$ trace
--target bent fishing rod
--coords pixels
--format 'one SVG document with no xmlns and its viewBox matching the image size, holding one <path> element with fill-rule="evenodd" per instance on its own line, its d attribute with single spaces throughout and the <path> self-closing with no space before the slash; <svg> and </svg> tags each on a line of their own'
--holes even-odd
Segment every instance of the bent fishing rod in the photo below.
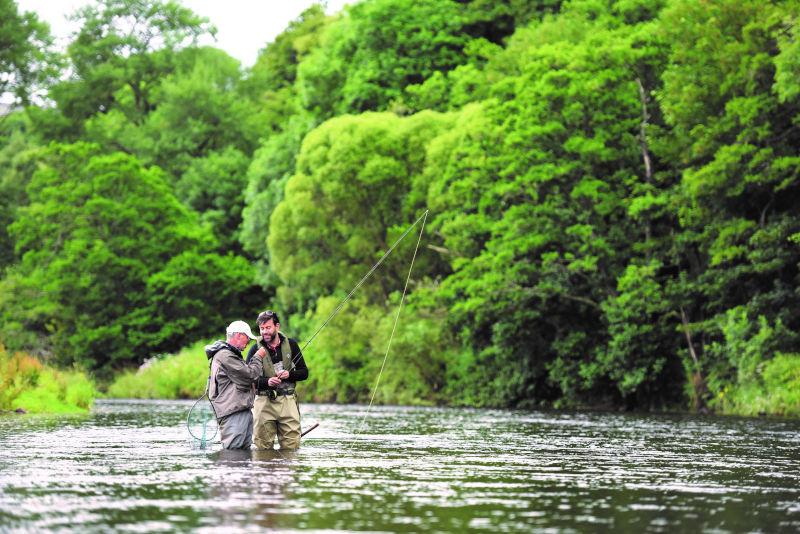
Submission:
<svg viewBox="0 0 800 534">
<path fill-rule="evenodd" d="M 307 341 L 300 350 L 290 361 L 290 367 L 295 368 L 298 360 L 302 356 L 303 352 L 313 340 L 339 311 L 358 289 L 398 245 L 419 222 L 427 217 L 429 210 L 425 210 L 425 212 L 411 225 L 406 230 L 373 266 L 339 304 L 337 307 Z M 302 437 L 319 426 L 319 422 L 315 424 L 300 434 Z M 405 285 L 408 286 L 408 278 Z M 422 230 L 419 235 L 421 239 Z M 416 258 L 416 249 L 414 255 Z M 420 244 L 418 240 L 417 246 Z M 381 371 L 384 369 L 382 365 Z M 372 399 L 370 405 L 372 404 Z"/>
<path fill-rule="evenodd" d="M 297 356 L 293 357 L 290 362 L 294 368 L 297 360 L 302 354 L 305 349 L 339 311 L 358 289 L 380 265 L 418 223 L 426 217 L 429 211 L 427 208 L 424 213 L 412 224 L 406 230 L 361 279 L 350 292 L 339 304 L 337 307 L 314 333 L 300 350 Z"/>
<path fill-rule="evenodd" d="M 211 441 L 216 436 L 218 429 L 216 422 L 216 412 L 208 397 L 210 378 L 209 374 L 205 392 L 194 404 L 187 415 L 187 427 L 191 436 L 201 442 L 201 447 L 205 449 L 205 443 Z M 372 267 L 341 302 L 309 339 L 298 353 L 290 361 L 290 367 L 295 369 L 298 359 L 302 356 L 303 352 L 313 340 L 339 311 L 358 289 L 420 221 L 426 218 L 429 210 L 427 210 L 411 225 L 405 231 Z M 301 437 L 319 426 L 318 422 L 301 434 Z M 201 402 L 206 397 L 209 401 L 208 406 Z M 210 423 L 212 419 L 211 414 L 215 423 Z M 406 287 L 408 282 L 407 278 Z"/>
</svg>

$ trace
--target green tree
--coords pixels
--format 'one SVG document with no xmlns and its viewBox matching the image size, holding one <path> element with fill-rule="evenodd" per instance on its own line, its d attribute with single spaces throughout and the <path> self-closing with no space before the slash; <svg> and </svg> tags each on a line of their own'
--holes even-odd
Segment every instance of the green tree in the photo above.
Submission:
<svg viewBox="0 0 800 534">
<path fill-rule="evenodd" d="M 158 80 L 175 70 L 175 53 L 186 45 L 195 43 L 199 36 L 206 33 L 215 34 L 216 29 L 190 10 L 176 3 L 157 0 L 103 0 L 97 4 L 80 8 L 71 19 L 81 24 L 67 50 L 72 71 L 70 79 L 54 85 L 49 95 L 57 104 L 55 109 L 33 110 L 33 116 L 42 135 L 55 140 L 77 140 L 83 135 L 83 122 L 96 114 L 104 114 L 116 109 L 134 124 L 140 124 L 155 107 L 154 91 L 159 89 Z"/>
<path fill-rule="evenodd" d="M 179 179 L 194 159 L 206 157 L 213 152 L 221 152 L 230 147 L 250 157 L 265 131 L 252 113 L 252 104 L 237 91 L 237 84 L 241 77 L 238 61 L 230 57 L 223 51 L 211 48 L 185 50 L 179 57 L 180 64 L 175 72 L 162 78 L 159 91 L 158 108 L 152 111 L 143 121 L 139 131 L 140 147 L 134 137 L 134 151 L 144 162 L 155 164 L 167 171 L 174 181 Z"/>
<path fill-rule="evenodd" d="M 5 267 L 16 262 L 18 258 L 15 253 L 15 243 L 8 231 L 8 226 L 15 221 L 19 207 L 26 205 L 28 201 L 26 187 L 35 169 L 36 154 L 40 148 L 32 143 L 27 132 L 27 124 L 24 113 L 19 112 L 12 115 L 0 125 L 3 134 L 0 138 L 0 278 L 2 278 Z"/>
<path fill-rule="evenodd" d="M 323 44 L 309 55 L 298 67 L 297 82 L 302 105 L 320 122 L 333 116 L 370 110 L 386 110 L 391 102 L 401 97 L 405 86 L 425 80 L 437 71 L 446 71 L 460 64 L 464 58 L 462 50 L 470 38 L 463 30 L 459 4 L 454 2 L 430 0 L 373 0 L 354 4 L 347 9 L 344 15 L 329 26 Z"/>
<path fill-rule="evenodd" d="M 523 27 L 545 14 L 554 14 L 559 12 L 563 0 L 544 0 L 530 1 L 508 0 L 455 0 L 463 11 L 464 29 L 472 38 L 483 38 L 495 44 L 501 44 L 519 27 Z"/>
<path fill-rule="evenodd" d="M 325 15 L 323 7 L 319 4 L 314 4 L 300 14 L 298 18 L 290 22 L 287 28 L 278 35 L 273 42 L 268 43 L 259 53 L 257 61 L 251 70 L 247 80 L 243 85 L 252 93 L 268 100 L 271 94 L 293 86 L 297 76 L 297 68 L 300 62 L 310 53 L 320 45 L 326 28 L 332 18 Z"/>
<path fill-rule="evenodd" d="M 797 75 L 792 82 L 790 72 L 797 72 L 796 49 L 789 43 L 798 14 L 796 3 L 759 1 L 706 3 L 694 0 L 673 1 L 662 17 L 662 28 L 672 42 L 668 68 L 663 72 L 664 86 L 658 97 L 671 129 L 657 148 L 664 159 L 672 159 L 681 178 L 682 207 L 678 211 L 682 230 L 676 237 L 677 254 L 670 267 L 681 273 L 667 287 L 670 294 L 682 295 L 701 366 L 717 384 L 737 377 L 735 366 L 724 365 L 723 350 L 708 350 L 729 338 L 720 326 L 732 310 L 743 310 L 744 316 L 785 327 L 763 331 L 774 337 L 767 345 L 761 340 L 762 351 L 791 350 L 800 325 L 800 308 L 797 295 L 800 249 L 790 240 L 800 229 L 800 213 L 793 199 L 798 192 L 800 134 L 796 125 L 800 114 Z"/>
<path fill-rule="evenodd" d="M 494 81 L 482 106 L 465 108 L 459 125 L 436 148 L 442 152 L 430 155 L 432 180 L 427 201 L 436 214 L 431 230 L 442 233 L 455 273 L 442 282 L 440 297 L 451 312 L 450 325 L 459 331 L 465 349 L 473 353 L 472 362 L 463 366 L 463 390 L 477 402 L 496 405 L 532 406 L 539 402 L 634 404 L 640 395 L 663 405 L 681 396 L 670 388 L 681 365 L 667 354 L 642 352 L 619 367 L 609 361 L 609 319 L 603 304 L 617 297 L 617 285 L 644 235 L 638 222 L 628 218 L 628 200 L 647 179 L 640 147 L 641 101 L 637 80 L 651 80 L 663 51 L 652 39 L 654 11 L 638 9 L 641 3 L 572 2 L 560 15 L 517 31 L 504 50 L 488 60 L 485 79 Z M 489 377 L 484 381 L 474 381 L 476 373 Z"/>
<path fill-rule="evenodd" d="M 288 180 L 284 200 L 275 208 L 270 221 L 269 252 L 275 274 L 280 278 L 277 300 L 291 318 L 292 330 L 301 338 L 309 338 L 315 330 L 422 212 L 425 206 L 423 173 L 429 141 L 453 125 L 451 116 L 425 112 L 405 119 L 389 113 L 369 113 L 358 116 L 345 116 L 328 121 L 307 135 L 297 165 L 298 172 Z M 368 401 L 392 331 L 391 312 L 396 310 L 416 245 L 415 235 L 423 228 L 420 223 L 392 252 L 329 325 L 307 354 L 307 360 L 314 370 L 309 386 L 316 401 Z M 447 334 L 437 333 L 422 346 L 415 346 L 412 334 L 429 335 L 442 325 L 442 315 L 435 316 L 422 312 L 397 337 L 403 370 L 393 366 L 391 378 L 383 389 L 378 402 L 432 403 L 443 398 Z M 420 253 L 414 264 L 412 286 L 430 285 L 432 275 L 447 272 L 447 264 L 434 255 Z"/>
<path fill-rule="evenodd" d="M 182 207 L 164 182 L 164 174 L 157 168 L 144 168 L 136 158 L 120 153 L 102 155 L 96 145 L 54 145 L 48 151 L 28 187 L 30 205 L 20 208 L 17 220 L 9 227 L 21 260 L 11 268 L 0 286 L 3 319 L 2 342 L 12 349 L 23 349 L 33 354 L 62 363 L 77 361 L 94 367 L 140 363 L 152 353 L 176 349 L 202 335 L 209 335 L 224 320 L 242 313 L 240 296 L 249 290 L 250 267 L 239 257 L 220 258 L 203 250 L 213 248 L 213 239 L 198 225 L 195 216 Z"/>
<path fill-rule="evenodd" d="M 303 138 L 313 126 L 311 120 L 304 114 L 300 105 L 295 82 L 299 63 L 320 45 L 326 28 L 332 18 L 325 15 L 322 5 L 315 4 L 306 10 L 260 52 L 256 63 L 248 76 L 241 84 L 243 94 L 247 94 L 259 111 L 258 115 L 266 130 L 265 137 L 254 155 L 247 173 L 246 205 L 243 212 L 240 239 L 245 250 L 256 259 L 257 278 L 264 288 L 273 288 L 280 283 L 272 268 L 266 241 L 270 231 L 269 218 L 274 209 L 283 199 L 286 182 L 295 172 L 296 157 L 300 150 Z"/>
<path fill-rule="evenodd" d="M 51 81 L 57 72 L 57 55 L 52 51 L 53 41 L 48 24 L 40 20 L 34 12 L 19 13 L 15 0 L 0 0 L 0 74 L 0 96 L 12 96 L 15 104 L 28 104 L 32 93 Z"/>
<path fill-rule="evenodd" d="M 240 238 L 244 248 L 252 257 L 257 258 L 256 266 L 259 283 L 266 288 L 273 288 L 280 283 L 271 265 L 271 257 L 267 244 L 267 239 L 270 234 L 270 216 L 283 199 L 287 181 L 294 174 L 297 154 L 308 127 L 297 115 L 293 117 L 297 119 L 286 125 L 281 133 L 269 136 L 255 153 L 247 171 L 246 203 L 242 213 L 242 226 Z"/>
<path fill-rule="evenodd" d="M 310 309 L 318 298 L 355 284 L 393 243 L 404 229 L 421 214 L 424 204 L 405 202 L 410 196 L 414 178 L 420 174 L 425 164 L 427 142 L 451 123 L 448 116 L 424 112 L 404 120 L 391 113 L 367 113 L 359 116 L 343 116 L 327 122 L 306 136 L 298 161 L 296 174 L 289 179 L 284 199 L 271 215 L 268 243 L 272 265 L 282 282 L 278 293 L 282 302 L 293 310 Z M 374 297 L 373 302 L 384 302 L 405 276 L 402 265 L 386 265 L 370 289 Z M 404 247 L 414 246 L 409 241 Z"/>
<path fill-rule="evenodd" d="M 237 85 L 241 77 L 238 61 L 217 49 L 205 47 L 187 49 L 178 54 L 176 71 L 161 79 L 155 108 L 140 125 L 132 122 L 119 110 L 94 116 L 86 121 L 86 137 L 99 144 L 109 151 L 120 150 L 133 154 L 146 165 L 157 165 L 167 172 L 168 180 L 180 202 L 201 214 L 201 218 L 218 238 L 221 250 L 243 250 L 238 243 L 239 227 L 242 221 L 243 196 L 247 186 L 246 170 L 253 152 L 264 130 L 257 115 L 252 114 L 253 104 L 241 96 Z"/>
<path fill-rule="evenodd" d="M 250 160 L 247 155 L 229 145 L 219 152 L 211 152 L 207 157 L 193 159 L 175 186 L 175 194 L 181 201 L 199 214 L 201 223 L 206 224 L 214 234 L 219 244 L 220 250 L 239 252 L 243 252 L 239 239 L 239 235 L 247 177 L 246 173 Z"/>
</svg>

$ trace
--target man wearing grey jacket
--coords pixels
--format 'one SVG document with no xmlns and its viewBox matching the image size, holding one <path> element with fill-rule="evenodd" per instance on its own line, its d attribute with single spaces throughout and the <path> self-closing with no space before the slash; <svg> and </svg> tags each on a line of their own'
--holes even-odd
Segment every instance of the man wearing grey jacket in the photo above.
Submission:
<svg viewBox="0 0 800 534">
<path fill-rule="evenodd" d="M 242 352 L 252 340 L 257 339 L 252 333 L 249 325 L 243 321 L 235 321 L 226 328 L 226 341 L 220 340 L 204 348 L 210 363 L 211 372 L 209 388 L 209 398 L 214 409 L 220 430 L 223 449 L 250 449 L 253 431 L 253 419 L 252 410 L 255 394 L 253 382 L 262 374 L 265 349 L 260 348 L 247 364 L 243 359 Z"/>
</svg>

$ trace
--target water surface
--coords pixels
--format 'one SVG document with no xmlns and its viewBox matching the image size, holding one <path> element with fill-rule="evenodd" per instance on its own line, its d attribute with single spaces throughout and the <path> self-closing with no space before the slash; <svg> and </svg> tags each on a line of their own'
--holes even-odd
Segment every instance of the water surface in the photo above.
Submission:
<svg viewBox="0 0 800 534">
<path fill-rule="evenodd" d="M 800 421 L 744 418 L 391 407 L 301 404 L 304 429 L 319 421 L 298 451 L 221 451 L 218 443 L 205 451 L 194 446 L 187 434 L 185 420 L 191 401 L 98 401 L 92 413 L 80 416 L 40 416 L 0 415 L 0 532 L 250 532 L 279 531 L 354 532 L 800 532 Z"/>
</svg>

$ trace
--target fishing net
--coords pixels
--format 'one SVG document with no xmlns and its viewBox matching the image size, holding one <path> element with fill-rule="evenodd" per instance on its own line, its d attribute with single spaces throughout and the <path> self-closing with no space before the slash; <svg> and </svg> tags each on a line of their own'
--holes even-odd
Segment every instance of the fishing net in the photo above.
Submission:
<svg viewBox="0 0 800 534">
<path fill-rule="evenodd" d="M 189 433 L 194 440 L 195 445 L 202 449 L 204 449 L 211 444 L 218 431 L 218 426 L 216 416 L 212 405 L 206 394 L 194 403 L 187 416 L 187 426 Z"/>
</svg>

